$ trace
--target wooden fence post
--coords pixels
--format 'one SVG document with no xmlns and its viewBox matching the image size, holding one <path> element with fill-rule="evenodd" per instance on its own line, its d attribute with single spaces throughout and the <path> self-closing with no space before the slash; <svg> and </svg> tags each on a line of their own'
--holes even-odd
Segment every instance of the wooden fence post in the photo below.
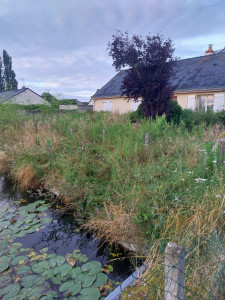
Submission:
<svg viewBox="0 0 225 300">
<path fill-rule="evenodd" d="M 149 145 L 149 133 L 146 133 L 145 136 L 145 144 L 146 146 Z"/>
<path fill-rule="evenodd" d="M 184 294 L 185 296 L 185 258 L 186 252 L 184 248 L 174 243 L 170 242 L 169 242 L 165 250 L 165 300 L 183 300 L 185 299 Z"/>
</svg>

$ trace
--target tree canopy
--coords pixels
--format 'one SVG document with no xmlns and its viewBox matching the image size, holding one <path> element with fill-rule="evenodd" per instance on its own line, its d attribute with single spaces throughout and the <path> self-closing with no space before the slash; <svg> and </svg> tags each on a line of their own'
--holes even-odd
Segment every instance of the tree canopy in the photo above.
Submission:
<svg viewBox="0 0 225 300">
<path fill-rule="evenodd" d="M 156 115 L 169 114 L 170 106 L 170 101 L 175 87 L 171 85 L 170 79 L 173 75 L 174 50 L 171 38 L 166 40 L 159 34 L 153 36 L 147 35 L 144 41 L 143 36 L 133 35 L 130 39 L 127 32 L 116 31 L 116 33 L 112 38 L 112 42 L 108 42 L 108 51 L 113 60 L 113 65 L 117 71 L 126 69 L 125 74 L 121 88 L 121 96 L 126 96 L 129 100 L 133 99 L 137 101 L 140 97 L 142 98 L 141 109 L 145 117 L 156 117 Z"/>
<path fill-rule="evenodd" d="M 18 83 L 16 79 L 16 75 L 14 71 L 12 69 L 12 57 L 10 57 L 6 51 L 7 50 L 3 50 L 3 61 L 2 61 L 0 56 L 0 92 L 12 90 L 14 90 L 18 88 Z"/>
</svg>

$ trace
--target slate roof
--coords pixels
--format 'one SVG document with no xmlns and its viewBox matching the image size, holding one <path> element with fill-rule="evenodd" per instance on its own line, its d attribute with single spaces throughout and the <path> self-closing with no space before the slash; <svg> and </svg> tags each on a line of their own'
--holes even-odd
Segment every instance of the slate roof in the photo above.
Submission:
<svg viewBox="0 0 225 300">
<path fill-rule="evenodd" d="M 184 92 L 202 90 L 206 90 L 225 89 L 225 51 L 220 51 L 222 52 L 216 54 L 185 59 L 180 60 L 176 61 L 174 66 L 175 76 L 171 80 L 172 84 L 176 86 L 175 92 Z M 123 80 L 126 74 L 126 70 L 122 70 L 117 74 L 91 97 L 94 98 L 119 97 L 121 96 L 121 92 L 120 88 Z"/>
<path fill-rule="evenodd" d="M 2 103 L 14 97 L 27 89 L 28 88 L 24 88 L 20 89 L 9 91 L 4 92 L 0 93 L 0 103 Z"/>
</svg>

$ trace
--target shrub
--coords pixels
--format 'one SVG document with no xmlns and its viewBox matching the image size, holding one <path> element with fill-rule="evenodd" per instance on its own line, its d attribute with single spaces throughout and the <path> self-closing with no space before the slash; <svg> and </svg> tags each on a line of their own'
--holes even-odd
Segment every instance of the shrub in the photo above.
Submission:
<svg viewBox="0 0 225 300">
<path fill-rule="evenodd" d="M 131 122 L 136 122 L 136 121 L 144 118 L 144 116 L 143 112 L 141 108 L 141 105 L 139 105 L 137 110 L 132 112 L 131 112 L 129 117 L 130 117 Z"/>
<path fill-rule="evenodd" d="M 171 101 L 171 108 L 169 116 L 169 122 L 173 122 L 175 124 L 179 125 L 181 120 L 182 114 L 182 109 L 180 105 L 179 105 L 177 101 L 173 101 L 172 103 Z"/>
</svg>

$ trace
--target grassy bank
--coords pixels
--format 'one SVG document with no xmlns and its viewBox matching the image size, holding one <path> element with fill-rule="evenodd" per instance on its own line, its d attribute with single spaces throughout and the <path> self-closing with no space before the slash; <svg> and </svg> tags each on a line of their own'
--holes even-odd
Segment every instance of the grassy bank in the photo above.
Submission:
<svg viewBox="0 0 225 300">
<path fill-rule="evenodd" d="M 94 229 L 99 233 L 112 241 L 133 244 L 141 254 L 149 256 L 149 266 L 158 276 L 149 277 L 148 290 L 156 286 L 160 272 L 159 263 L 163 256 L 163 252 L 168 241 L 173 241 L 190 249 L 194 246 L 200 258 L 202 240 L 216 230 L 220 232 L 224 227 L 220 217 L 224 209 L 224 168 L 219 159 L 214 163 L 215 157 L 212 148 L 215 139 L 224 137 L 225 132 L 222 125 L 207 126 L 203 123 L 189 129 L 182 121 L 179 125 L 168 124 L 164 117 L 151 121 L 143 120 L 136 123 L 131 123 L 128 116 L 119 116 L 103 113 L 77 114 L 73 113 L 59 114 L 47 112 L 40 114 L 28 115 L 12 108 L 0 106 L 0 170 L 11 177 L 20 188 L 25 190 L 41 188 L 57 192 L 67 207 L 73 210 L 77 218 L 88 228 Z M 143 145 L 146 132 L 151 137 L 149 146 Z M 204 262 L 211 271 L 211 258 Z M 192 265 L 201 266 L 193 258 Z M 213 279 L 206 284 L 213 287 Z M 160 283 L 156 294 L 160 297 Z M 146 288 L 142 291 L 138 287 L 138 292 L 146 293 Z"/>
</svg>

